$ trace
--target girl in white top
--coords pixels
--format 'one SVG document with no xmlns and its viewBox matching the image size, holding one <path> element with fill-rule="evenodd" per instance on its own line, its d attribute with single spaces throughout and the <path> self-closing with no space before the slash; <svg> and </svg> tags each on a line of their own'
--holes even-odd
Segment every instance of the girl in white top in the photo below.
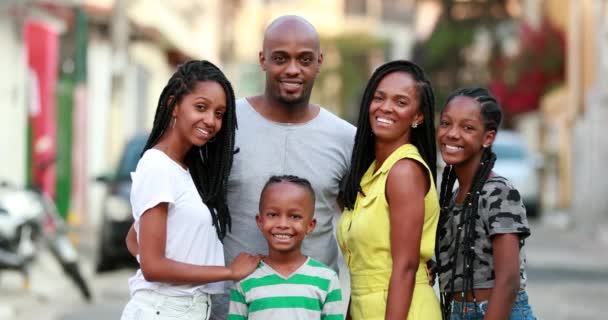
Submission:
<svg viewBox="0 0 608 320">
<path fill-rule="evenodd" d="M 179 66 L 160 96 L 152 130 L 136 169 L 132 174 L 131 204 L 135 223 L 128 236 L 131 251 L 136 251 L 140 268 L 129 281 L 131 297 L 122 314 L 122 319 L 208 319 L 210 310 L 209 294 L 220 293 L 223 289 L 222 280 L 239 280 L 254 271 L 261 258 L 242 253 L 230 266 L 225 267 L 221 240 L 230 224 L 229 214 L 225 201 L 226 182 L 232 162 L 236 124 L 234 94 L 230 84 L 222 72 L 214 65 L 206 61 L 191 61 Z"/>
</svg>

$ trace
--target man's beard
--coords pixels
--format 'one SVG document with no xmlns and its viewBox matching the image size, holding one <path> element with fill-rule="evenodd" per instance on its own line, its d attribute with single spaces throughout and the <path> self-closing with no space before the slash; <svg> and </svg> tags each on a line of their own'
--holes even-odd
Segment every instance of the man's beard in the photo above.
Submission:
<svg viewBox="0 0 608 320">
<path fill-rule="evenodd" d="M 302 94 L 296 97 L 286 97 L 280 94 L 277 95 L 277 100 L 287 108 L 293 108 L 301 106 L 303 104 L 308 104 L 311 95 L 311 91 L 310 90 L 308 91 L 302 92 Z"/>
</svg>

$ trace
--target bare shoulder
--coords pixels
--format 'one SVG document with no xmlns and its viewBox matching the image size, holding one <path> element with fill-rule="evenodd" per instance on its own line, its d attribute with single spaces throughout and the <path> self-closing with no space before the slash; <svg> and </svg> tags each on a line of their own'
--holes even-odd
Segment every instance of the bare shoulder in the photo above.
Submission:
<svg viewBox="0 0 608 320">
<path fill-rule="evenodd" d="M 409 183 L 411 180 L 401 180 L 404 179 L 425 179 L 426 173 L 426 168 L 422 164 L 417 161 L 413 159 L 406 158 L 398 161 L 394 164 L 389 173 L 388 179 L 398 179 L 404 183 Z"/>
<path fill-rule="evenodd" d="M 387 179 L 386 187 L 389 194 L 402 195 L 413 193 L 417 193 L 426 194 L 430 187 L 430 182 L 427 170 L 421 163 L 413 159 L 404 158 L 398 161 L 394 164 L 389 173 Z"/>
</svg>

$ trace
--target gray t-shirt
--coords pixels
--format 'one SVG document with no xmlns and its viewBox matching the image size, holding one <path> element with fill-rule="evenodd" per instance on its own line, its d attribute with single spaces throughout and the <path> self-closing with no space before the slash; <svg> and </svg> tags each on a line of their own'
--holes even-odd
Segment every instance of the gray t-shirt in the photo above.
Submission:
<svg viewBox="0 0 608 320">
<path fill-rule="evenodd" d="M 520 239 L 520 287 L 525 288 L 526 281 L 524 239 L 531 235 L 524 206 L 519 193 L 505 177 L 495 176 L 488 179 L 483 187 L 479 197 L 478 208 L 478 218 L 476 219 L 475 234 L 474 288 L 493 288 L 495 282 L 494 263 L 491 237 L 498 234 L 517 233 Z M 456 239 L 458 232 L 458 227 L 462 225 L 464 204 L 457 204 L 452 200 L 449 217 L 439 229 L 438 239 L 440 263 L 439 268 L 440 287 L 442 292 L 450 291 L 450 280 L 452 276 L 452 262 L 458 240 L 459 246 L 462 250 L 462 232 L 460 240 Z M 454 283 L 454 292 L 459 292 L 463 290 L 463 252 L 459 250 L 456 266 L 456 277 Z"/>
<path fill-rule="evenodd" d="M 239 150 L 234 156 L 234 162 L 229 179 L 227 199 L 232 221 L 232 228 L 224 240 L 225 259 L 228 264 L 241 252 L 267 254 L 267 243 L 256 225 L 255 216 L 258 212 L 259 197 L 263 186 L 270 176 L 288 174 L 300 176 L 310 181 L 316 194 L 315 216 L 317 223 L 315 230 L 304 239 L 302 253 L 337 270 L 337 262 L 338 250 L 334 235 L 332 220 L 339 212 L 336 201 L 341 181 L 348 171 L 354 139 L 355 129 L 352 125 L 322 108 L 317 116 L 309 122 L 301 124 L 287 124 L 270 121 L 259 114 L 246 99 L 239 99 L 236 104 L 238 127 L 236 134 L 236 146 Z"/>
</svg>

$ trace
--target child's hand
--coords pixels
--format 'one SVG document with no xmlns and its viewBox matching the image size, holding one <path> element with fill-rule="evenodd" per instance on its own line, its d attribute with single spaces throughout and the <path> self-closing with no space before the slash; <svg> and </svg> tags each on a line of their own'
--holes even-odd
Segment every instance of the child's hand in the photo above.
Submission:
<svg viewBox="0 0 608 320">
<path fill-rule="evenodd" d="M 228 267 L 231 271 L 231 276 L 232 280 L 236 281 L 240 280 L 245 277 L 252 273 L 257 267 L 262 257 L 258 255 L 252 255 L 245 253 L 240 253 L 233 261 Z"/>
</svg>

